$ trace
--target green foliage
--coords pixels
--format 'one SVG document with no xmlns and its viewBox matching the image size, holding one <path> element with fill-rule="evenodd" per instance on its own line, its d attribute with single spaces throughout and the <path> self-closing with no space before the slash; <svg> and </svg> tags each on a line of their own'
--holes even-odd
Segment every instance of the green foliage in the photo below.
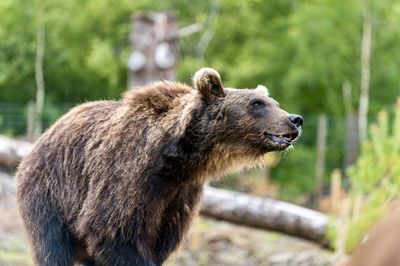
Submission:
<svg viewBox="0 0 400 266">
<path fill-rule="evenodd" d="M 51 125 L 64 114 L 71 108 L 74 106 L 72 104 L 68 104 L 66 103 L 62 105 L 56 105 L 50 102 L 46 102 L 44 107 L 43 118 L 44 125 L 46 128 L 50 126 Z"/>
<path fill-rule="evenodd" d="M 363 146 L 361 155 L 354 167 L 349 170 L 349 174 L 351 177 L 353 187 L 353 191 L 358 194 L 369 194 L 369 192 L 373 191 L 378 187 L 382 187 L 389 191 L 400 189 L 400 102 L 398 107 L 397 105 L 394 121 L 390 124 L 387 113 L 384 111 L 380 112 L 378 116 L 378 123 L 371 126 L 370 131 L 370 141 L 366 142 Z"/>
<path fill-rule="evenodd" d="M 108 81 L 108 85 L 113 86 L 117 85 L 118 62 L 114 58 L 114 54 L 112 45 L 109 42 L 98 39 L 94 39 L 91 45 L 91 47 L 87 56 L 86 63 L 89 69 L 93 70 L 97 74 L 101 77 Z"/>
<path fill-rule="evenodd" d="M 327 0 L 322 3 L 315 1 L 306 1 L 298 6 L 296 11 L 291 18 L 291 28 L 289 32 L 289 38 L 294 44 L 294 53 L 285 83 L 286 87 L 293 88 L 290 97 L 298 99 L 300 107 L 305 112 L 322 111 L 337 115 L 341 114 L 343 109 L 340 104 L 342 101 L 341 88 L 344 81 L 349 81 L 356 88 L 358 87 L 359 71 L 358 67 L 360 40 L 360 9 L 357 1 L 347 1 L 341 2 L 334 0 Z M 319 97 L 304 98 L 300 95 L 319 95 Z"/>
<path fill-rule="evenodd" d="M 400 99 L 396 105 L 392 119 L 386 111 L 379 112 L 377 123 L 370 126 L 370 139 L 363 144 L 361 154 L 357 161 L 356 165 L 350 168 L 348 172 L 352 186 L 350 196 L 353 212 L 348 218 L 348 234 L 346 244 L 347 251 L 350 252 L 361 242 L 367 233 L 387 209 L 388 203 L 396 197 L 400 197 Z M 334 228 L 335 231 L 341 228 Z"/>
<path fill-rule="evenodd" d="M 314 185 L 314 175 L 315 169 L 313 162 L 315 162 L 315 151 L 312 149 L 304 145 L 299 145 L 295 147 L 295 151 L 290 151 L 282 155 L 278 166 L 271 169 L 271 180 L 279 184 L 280 190 L 280 198 L 287 200 L 293 200 L 300 196 L 304 195 L 305 192 L 312 192 Z"/>
<path fill-rule="evenodd" d="M 130 49 L 128 38 L 131 27 L 131 17 L 135 12 L 169 10 L 177 15 L 179 25 L 184 26 L 198 22 L 205 24 L 212 37 L 206 49 L 205 58 L 198 58 L 199 41 L 203 38 L 204 31 L 184 38 L 180 42 L 180 64 L 178 68 L 179 80 L 186 80 L 199 66 L 208 65 L 219 68 L 227 86 L 244 87 L 253 87 L 259 84 L 270 86 L 272 95 L 281 101 L 283 105 L 302 113 L 311 114 L 322 112 L 337 116 L 343 114 L 341 88 L 344 81 L 349 81 L 354 88 L 353 95 L 358 95 L 360 41 L 361 31 L 361 7 L 359 1 L 354 0 L 342 2 L 334 0 L 314 1 L 310 0 L 304 1 L 275 0 L 271 1 L 237 1 L 231 0 L 209 1 L 198 1 L 170 0 L 166 1 L 142 0 L 137 1 L 121 0 L 117 1 L 105 0 L 90 1 L 74 0 L 69 1 L 53 0 L 3 0 L 0 4 L 0 51 L 0 97 L 2 101 L 21 102 L 25 103 L 34 98 L 34 66 L 36 42 L 37 6 L 40 1 L 45 7 L 44 19 L 46 30 L 45 75 L 47 97 L 58 102 L 79 102 L 92 99 L 118 97 L 126 87 L 126 64 Z M 397 94 L 397 75 L 400 59 L 396 44 L 400 39 L 400 33 L 395 26 L 400 22 L 400 4 L 394 0 L 374 1 L 374 30 L 371 87 L 371 106 L 374 112 Z M 218 8 L 217 20 L 209 21 L 211 7 Z M 386 90 L 378 90 L 383 86 Z"/>
</svg>

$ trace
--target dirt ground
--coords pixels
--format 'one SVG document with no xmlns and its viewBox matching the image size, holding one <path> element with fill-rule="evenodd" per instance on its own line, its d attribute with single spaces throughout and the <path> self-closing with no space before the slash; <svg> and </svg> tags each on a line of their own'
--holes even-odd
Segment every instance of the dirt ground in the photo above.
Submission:
<svg viewBox="0 0 400 266">
<path fill-rule="evenodd" d="M 193 226 L 188 239 L 179 251 L 174 254 L 164 265 L 169 266 L 250 266 L 254 265 L 277 266 L 314 266 L 331 265 L 332 254 L 309 242 L 276 233 L 239 226 L 198 216 Z M 13 179 L 8 175 L 0 172 L 0 266 L 20 266 L 33 265 L 30 250 L 16 206 L 15 193 L 15 185 Z"/>
</svg>

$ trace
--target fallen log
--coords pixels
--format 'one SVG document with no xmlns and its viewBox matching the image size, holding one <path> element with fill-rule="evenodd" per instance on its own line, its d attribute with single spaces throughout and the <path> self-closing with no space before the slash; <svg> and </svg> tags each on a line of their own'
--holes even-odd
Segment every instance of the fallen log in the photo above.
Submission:
<svg viewBox="0 0 400 266">
<path fill-rule="evenodd" d="M 15 169 L 18 165 L 22 158 L 27 155 L 32 148 L 33 146 L 30 142 L 16 140 L 3 136 L 0 135 L 0 166 L 2 166 L 11 169 Z"/>
<path fill-rule="evenodd" d="M 325 246 L 328 242 L 325 236 L 328 223 L 328 217 L 322 213 L 288 203 L 272 199 L 252 196 L 243 193 L 214 188 L 207 185 L 201 208 L 201 214 L 210 217 L 231 222 L 242 225 L 281 232 L 290 235 L 310 240 Z M 32 144 L 27 142 L 14 140 L 0 135 L 0 166 L 4 166 L 10 168 L 15 168 L 23 157 L 27 155 L 32 148 Z"/>
<path fill-rule="evenodd" d="M 328 218 L 325 214 L 296 205 L 273 199 L 257 197 L 243 193 L 225 190 L 212 187 L 206 187 L 204 198 L 201 210 L 201 214 L 211 217 L 235 223 L 241 225 L 276 231 L 316 242 L 325 246 L 329 244 L 325 235 L 327 230 Z"/>
</svg>

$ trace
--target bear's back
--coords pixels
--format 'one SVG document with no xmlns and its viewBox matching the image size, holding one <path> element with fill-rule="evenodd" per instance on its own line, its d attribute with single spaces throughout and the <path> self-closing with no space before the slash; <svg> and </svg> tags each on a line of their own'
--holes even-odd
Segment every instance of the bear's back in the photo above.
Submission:
<svg viewBox="0 0 400 266">
<path fill-rule="evenodd" d="M 115 201 L 125 201 L 127 195 L 132 194 L 132 189 L 142 187 L 143 172 L 160 167 L 163 147 L 167 146 L 171 135 L 175 134 L 178 128 L 180 111 L 186 105 L 182 103 L 182 98 L 190 96 L 190 87 L 172 83 L 161 82 L 148 87 L 126 93 L 124 99 L 117 101 L 99 101 L 82 104 L 72 109 L 55 123 L 37 142 L 32 152 L 21 162 L 17 178 L 20 185 L 18 189 L 23 194 L 33 187 L 43 191 L 43 194 L 50 195 L 54 205 L 64 212 L 63 216 L 70 221 L 76 220 L 85 204 L 89 199 L 98 200 L 105 198 Z"/>
<path fill-rule="evenodd" d="M 18 193 L 22 194 L 29 193 L 29 190 L 36 189 L 42 191 L 42 195 L 49 195 L 51 200 L 54 200 L 53 204 L 62 209 L 60 206 L 65 206 L 70 214 L 70 218 L 79 211 L 83 200 L 86 196 L 89 185 L 89 178 L 87 174 L 87 160 L 96 155 L 91 153 L 99 143 L 99 139 L 97 136 L 110 127 L 110 122 L 115 115 L 116 111 L 122 106 L 120 102 L 116 101 L 98 101 L 83 104 L 75 107 L 62 117 L 39 138 L 32 151 L 29 155 L 21 161 L 17 175 Z"/>
</svg>

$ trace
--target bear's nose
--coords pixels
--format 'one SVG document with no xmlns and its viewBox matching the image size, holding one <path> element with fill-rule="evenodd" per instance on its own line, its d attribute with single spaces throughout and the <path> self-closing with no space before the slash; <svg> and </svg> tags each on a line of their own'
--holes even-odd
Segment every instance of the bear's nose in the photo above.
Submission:
<svg viewBox="0 0 400 266">
<path fill-rule="evenodd" d="M 301 127 L 303 124 L 303 118 L 299 115 L 295 114 L 291 114 L 288 119 L 289 119 L 290 122 L 297 127 Z"/>
</svg>

